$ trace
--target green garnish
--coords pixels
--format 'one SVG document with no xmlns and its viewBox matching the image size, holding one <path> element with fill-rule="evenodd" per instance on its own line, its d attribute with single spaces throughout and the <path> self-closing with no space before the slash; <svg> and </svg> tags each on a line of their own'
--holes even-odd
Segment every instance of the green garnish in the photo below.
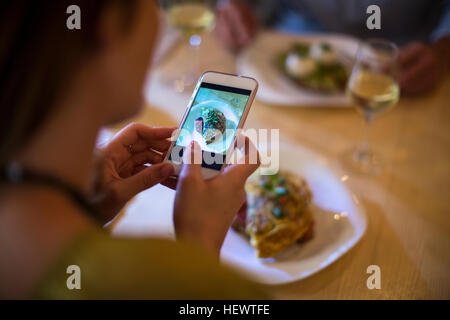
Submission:
<svg viewBox="0 0 450 320">
<path fill-rule="evenodd" d="M 345 90 L 348 77 L 346 68 L 340 62 L 328 63 L 323 63 L 319 61 L 315 61 L 317 66 L 314 72 L 308 75 L 300 77 L 292 76 L 288 71 L 286 65 L 286 61 L 289 54 L 292 53 L 296 54 L 302 57 L 309 57 L 310 53 L 310 49 L 309 44 L 303 43 L 295 43 L 288 51 L 277 54 L 274 62 L 283 73 L 289 78 L 295 82 L 301 87 L 309 89 L 321 91 L 325 93 L 331 93 Z M 333 51 L 333 47 L 329 44 L 323 42 L 318 45 L 325 52 Z"/>
<path fill-rule="evenodd" d="M 293 51 L 298 55 L 302 57 L 305 57 L 309 55 L 309 46 L 306 44 L 300 43 L 296 43 L 293 47 Z"/>
<path fill-rule="evenodd" d="M 272 213 L 274 217 L 278 218 L 282 218 L 283 216 L 283 211 L 278 207 L 274 207 L 273 209 L 272 207 L 271 213 Z"/>
<path fill-rule="evenodd" d="M 285 195 L 288 193 L 287 189 L 285 187 L 279 186 L 274 189 L 276 190 L 274 190 L 276 194 L 280 196 Z"/>
<path fill-rule="evenodd" d="M 265 180 L 261 180 L 263 181 L 260 181 L 260 186 L 267 190 L 271 190 L 272 189 L 272 185 L 270 181 Z"/>
<path fill-rule="evenodd" d="M 320 46 L 323 51 L 331 51 L 331 46 L 327 43 L 321 43 L 321 44 Z"/>
<path fill-rule="evenodd" d="M 284 185 L 286 183 L 286 179 L 284 177 L 280 176 L 278 179 L 278 184 L 280 185 Z"/>
</svg>

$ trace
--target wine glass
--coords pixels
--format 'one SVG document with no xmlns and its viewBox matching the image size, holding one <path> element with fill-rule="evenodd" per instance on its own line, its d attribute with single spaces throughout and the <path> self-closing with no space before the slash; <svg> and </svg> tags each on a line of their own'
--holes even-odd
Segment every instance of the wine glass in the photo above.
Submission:
<svg viewBox="0 0 450 320">
<path fill-rule="evenodd" d="M 167 16 L 167 20 L 170 25 L 181 32 L 189 48 L 189 52 L 185 59 L 186 63 L 185 66 L 180 66 L 180 71 L 178 75 L 174 75 L 173 83 L 177 91 L 183 91 L 188 88 L 192 88 L 195 84 L 197 79 L 200 75 L 199 64 L 199 50 L 202 40 L 202 34 L 213 29 L 215 25 L 215 15 L 214 11 L 216 1 L 212 0 L 160 0 L 160 5 L 165 11 Z"/>
<path fill-rule="evenodd" d="M 393 43 L 389 41 L 378 39 L 370 39 L 360 44 L 353 67 L 352 73 L 347 85 L 347 95 L 358 111 L 362 113 L 365 121 L 364 130 L 361 143 L 356 149 L 351 150 L 344 155 L 344 161 L 346 165 L 356 172 L 376 174 L 381 172 L 381 165 L 380 158 L 371 149 L 368 142 L 368 131 L 375 115 L 385 112 L 393 107 L 398 101 L 400 94 L 399 84 L 397 79 L 398 71 L 398 59 L 399 51 L 397 46 Z"/>
</svg>

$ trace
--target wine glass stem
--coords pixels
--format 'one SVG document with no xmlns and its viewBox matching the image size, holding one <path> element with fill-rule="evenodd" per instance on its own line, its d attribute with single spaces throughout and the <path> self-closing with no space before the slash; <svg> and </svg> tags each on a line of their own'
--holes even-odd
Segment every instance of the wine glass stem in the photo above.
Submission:
<svg viewBox="0 0 450 320">
<path fill-rule="evenodd" d="M 364 115 L 364 125 L 361 142 L 360 149 L 360 155 L 363 157 L 367 157 L 370 151 L 369 138 L 369 130 L 373 119 L 373 115 L 371 113 L 365 112 Z"/>
<path fill-rule="evenodd" d="M 190 68 L 189 72 L 191 76 L 195 79 L 198 78 L 199 74 L 199 48 L 201 44 L 202 40 L 202 38 L 198 35 L 191 35 L 188 39 L 189 44 Z"/>
</svg>

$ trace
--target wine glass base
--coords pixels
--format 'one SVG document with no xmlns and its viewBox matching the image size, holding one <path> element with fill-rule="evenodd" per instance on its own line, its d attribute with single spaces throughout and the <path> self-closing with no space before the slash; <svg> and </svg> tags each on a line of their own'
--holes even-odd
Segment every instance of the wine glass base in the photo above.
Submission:
<svg viewBox="0 0 450 320">
<path fill-rule="evenodd" d="M 369 150 L 355 149 L 351 149 L 343 154 L 342 158 L 344 166 L 350 170 L 357 173 L 377 175 L 382 172 L 382 165 L 381 161 L 378 156 Z"/>
<path fill-rule="evenodd" d="M 189 92 L 193 90 L 196 84 L 196 76 L 193 74 L 185 74 L 180 77 L 171 81 L 171 83 L 176 92 Z"/>
<path fill-rule="evenodd" d="M 197 78 L 196 75 L 187 73 L 177 75 L 173 76 L 173 75 L 169 76 L 163 75 L 160 80 L 167 86 L 171 88 L 175 91 L 180 93 L 187 92 L 189 93 L 192 92 L 196 85 Z"/>
</svg>

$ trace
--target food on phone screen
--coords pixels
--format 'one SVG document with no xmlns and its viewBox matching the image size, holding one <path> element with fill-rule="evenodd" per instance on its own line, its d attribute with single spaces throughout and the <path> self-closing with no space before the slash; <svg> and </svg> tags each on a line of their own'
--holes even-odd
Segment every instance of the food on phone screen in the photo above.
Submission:
<svg viewBox="0 0 450 320">
<path fill-rule="evenodd" d="M 246 187 L 247 201 L 233 221 L 233 228 L 238 232 L 245 235 L 256 252 L 257 258 L 271 258 L 280 253 L 295 242 L 310 239 L 312 235 L 313 217 L 310 208 L 312 194 L 305 180 L 300 177 L 288 172 L 281 172 L 274 175 L 261 175 L 248 181 Z"/>
<path fill-rule="evenodd" d="M 207 108 L 202 109 L 202 116 L 195 119 L 195 130 L 202 135 L 208 145 L 209 144 L 218 140 L 222 136 L 226 129 L 226 119 L 223 113 L 216 109 L 211 108 L 207 107 Z"/>
<path fill-rule="evenodd" d="M 233 142 L 236 131 L 240 125 L 241 119 L 245 112 L 252 91 L 244 89 L 211 83 L 206 82 L 202 82 L 199 87 L 197 92 L 194 93 L 194 99 L 182 124 L 180 133 L 175 144 L 177 147 L 187 147 L 192 140 L 198 141 L 197 142 L 204 153 L 218 155 L 218 159 L 224 157 Z M 234 76 L 226 76 L 227 78 Z"/>
</svg>

